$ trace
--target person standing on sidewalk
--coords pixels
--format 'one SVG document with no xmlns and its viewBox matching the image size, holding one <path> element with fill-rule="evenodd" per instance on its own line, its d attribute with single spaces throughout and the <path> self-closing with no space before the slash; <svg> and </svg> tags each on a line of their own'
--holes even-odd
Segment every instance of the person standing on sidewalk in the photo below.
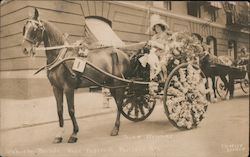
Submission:
<svg viewBox="0 0 250 157">
<path fill-rule="evenodd" d="M 102 90 L 103 98 L 103 107 L 106 108 L 110 108 L 110 100 L 112 97 L 109 89 L 108 88 L 104 88 L 103 86 Z"/>
</svg>

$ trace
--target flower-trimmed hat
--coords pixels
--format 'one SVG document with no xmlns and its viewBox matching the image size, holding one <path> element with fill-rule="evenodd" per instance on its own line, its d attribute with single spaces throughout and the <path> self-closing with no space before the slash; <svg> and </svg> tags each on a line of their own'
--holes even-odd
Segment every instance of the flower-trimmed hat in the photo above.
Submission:
<svg viewBox="0 0 250 157">
<path fill-rule="evenodd" d="M 161 19 L 159 15 L 155 14 L 153 14 L 150 18 L 150 24 L 149 31 L 153 31 L 155 25 L 159 24 L 164 26 L 166 28 L 164 29 L 169 29 L 169 25 L 162 19 Z"/>
</svg>

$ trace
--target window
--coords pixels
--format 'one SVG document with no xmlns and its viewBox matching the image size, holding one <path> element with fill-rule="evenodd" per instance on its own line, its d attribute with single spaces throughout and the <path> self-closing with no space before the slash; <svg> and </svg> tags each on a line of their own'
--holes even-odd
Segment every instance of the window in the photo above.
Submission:
<svg viewBox="0 0 250 157">
<path fill-rule="evenodd" d="M 167 10 L 172 10 L 172 6 L 171 1 L 166 1 L 165 0 L 164 5 Z"/>
<path fill-rule="evenodd" d="M 187 7 L 188 15 L 189 15 L 200 18 L 201 16 L 200 3 L 195 1 L 190 1 L 188 2 L 187 3 Z"/>
<path fill-rule="evenodd" d="M 86 17 L 85 21 L 86 23 L 87 28 L 86 29 L 92 38 L 96 39 L 98 43 L 99 44 L 103 46 L 124 46 L 124 44 L 122 40 L 118 37 L 112 29 L 111 26 L 111 22 L 106 19 L 105 19 L 101 17 L 95 17 L 91 16 L 93 17 Z"/>
<path fill-rule="evenodd" d="M 217 42 L 215 37 L 211 36 L 207 37 L 207 38 L 206 42 L 207 40 L 207 45 L 211 46 L 210 47 L 210 52 L 216 56 L 217 56 Z"/>
<path fill-rule="evenodd" d="M 235 22 L 233 15 L 233 13 L 231 12 L 226 12 L 226 24 L 228 25 L 236 23 Z"/>
<path fill-rule="evenodd" d="M 208 10 L 209 16 L 210 14 L 211 20 L 212 22 L 216 22 L 216 18 L 218 14 L 218 10 L 213 8 L 211 8 Z"/>
<path fill-rule="evenodd" d="M 232 40 L 229 40 L 228 43 L 228 57 L 229 55 L 232 59 L 236 59 L 237 57 L 237 45 L 236 41 Z"/>
<path fill-rule="evenodd" d="M 232 2 L 228 1 L 230 2 L 226 2 L 222 3 L 224 4 L 223 6 L 226 12 L 226 21 L 227 25 L 234 24 L 235 22 L 236 5 L 236 2 Z"/>
<path fill-rule="evenodd" d="M 222 7 L 222 6 L 221 2 L 213 1 L 207 1 L 207 3 L 205 3 L 204 8 L 205 11 L 209 14 L 210 18 L 209 17 L 209 22 L 216 22 L 216 18 L 218 17 L 218 9 L 219 11 Z"/>
<path fill-rule="evenodd" d="M 172 8 L 172 6 L 171 1 L 154 1 L 153 4 L 154 7 L 161 8 L 169 10 L 173 9 Z"/>
</svg>

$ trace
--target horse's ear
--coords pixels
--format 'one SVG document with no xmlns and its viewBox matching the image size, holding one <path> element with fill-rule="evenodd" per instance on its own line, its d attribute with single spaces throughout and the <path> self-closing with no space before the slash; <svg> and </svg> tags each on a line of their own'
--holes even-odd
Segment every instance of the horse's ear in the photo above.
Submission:
<svg viewBox="0 0 250 157">
<path fill-rule="evenodd" d="M 39 14 L 38 10 L 36 9 L 38 8 L 35 8 L 34 13 L 33 19 L 36 20 L 38 20 Z"/>
</svg>

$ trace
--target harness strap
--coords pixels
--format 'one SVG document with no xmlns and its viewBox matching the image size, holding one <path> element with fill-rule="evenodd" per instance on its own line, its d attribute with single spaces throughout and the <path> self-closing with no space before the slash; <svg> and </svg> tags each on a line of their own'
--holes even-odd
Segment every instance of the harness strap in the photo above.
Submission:
<svg viewBox="0 0 250 157">
<path fill-rule="evenodd" d="M 111 86 L 99 83 L 100 82 L 95 81 L 95 80 L 88 77 L 84 75 L 82 75 L 81 74 L 80 79 L 86 79 L 95 84 L 101 87 L 112 89 L 123 88 L 127 87 L 129 83 L 127 83 L 124 85 L 115 86 Z"/>
<path fill-rule="evenodd" d="M 67 51 L 67 48 L 63 48 L 59 53 L 59 54 L 55 60 L 51 63 L 42 67 L 35 72 L 34 75 L 38 74 L 39 72 L 45 69 L 50 70 L 57 66 L 56 62 L 59 62 L 64 59 Z"/>
<path fill-rule="evenodd" d="M 35 72 L 34 75 L 38 74 L 38 73 L 43 70 L 48 66 L 44 66 L 42 67 Z"/>
<path fill-rule="evenodd" d="M 132 82 L 136 84 L 143 85 L 148 85 L 150 82 L 139 81 L 129 80 L 122 78 L 119 77 L 111 74 L 99 68 L 87 61 L 86 64 L 87 64 L 96 70 L 106 75 L 107 75 L 107 76 L 120 81 L 127 83 L 132 83 Z M 59 65 L 63 62 L 67 61 L 68 60 L 74 60 L 77 58 L 75 57 L 68 57 L 70 58 L 66 58 L 60 61 L 55 64 L 55 67 Z"/>
<path fill-rule="evenodd" d="M 66 53 L 68 49 L 66 48 L 62 48 L 64 49 L 60 49 L 62 50 L 60 51 L 58 56 L 55 60 L 55 62 L 54 60 L 51 64 L 47 65 L 49 71 L 50 70 L 52 69 L 56 66 L 54 66 L 56 62 L 60 61 L 65 58 Z"/>
<path fill-rule="evenodd" d="M 76 78 L 76 73 L 70 68 L 69 68 L 65 62 L 62 62 L 62 63 L 64 66 L 69 72 L 73 78 Z"/>
</svg>

